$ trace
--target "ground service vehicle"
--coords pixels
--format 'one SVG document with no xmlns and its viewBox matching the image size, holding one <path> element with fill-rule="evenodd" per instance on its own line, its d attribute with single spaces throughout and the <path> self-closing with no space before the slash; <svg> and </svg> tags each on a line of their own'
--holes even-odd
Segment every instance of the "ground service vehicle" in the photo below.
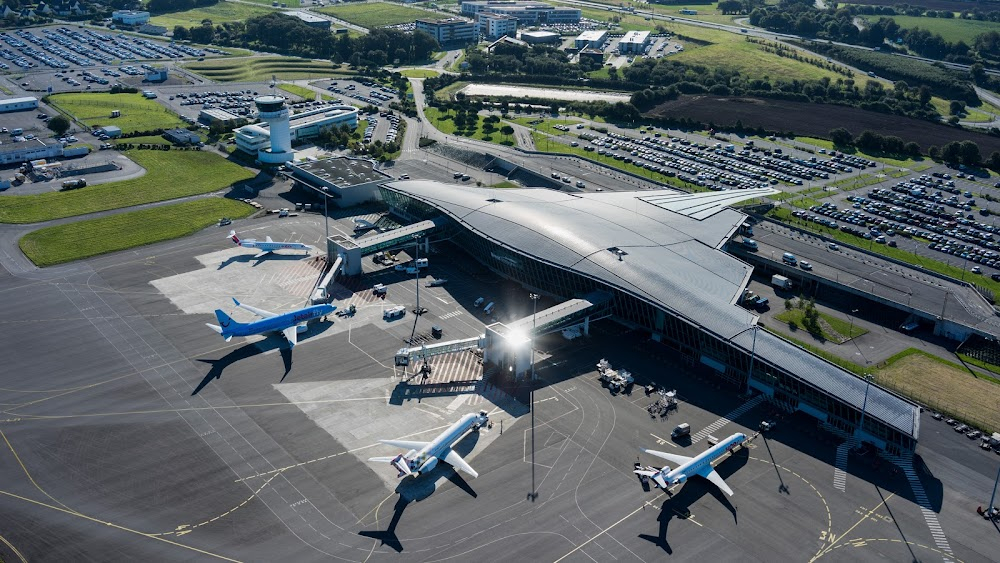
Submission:
<svg viewBox="0 0 1000 563">
<path fill-rule="evenodd" d="M 82 179 L 67 180 L 62 183 L 62 190 L 69 190 L 81 188 L 87 186 L 86 180 L 81 178 Z"/>
<path fill-rule="evenodd" d="M 384 320 L 391 320 L 403 317 L 406 311 L 404 306 L 396 306 L 391 308 L 387 309 L 383 312 L 383 316 Z"/>
<path fill-rule="evenodd" d="M 671 436 L 673 438 L 677 438 L 690 435 L 690 423 L 681 423 L 672 431 Z"/>
</svg>

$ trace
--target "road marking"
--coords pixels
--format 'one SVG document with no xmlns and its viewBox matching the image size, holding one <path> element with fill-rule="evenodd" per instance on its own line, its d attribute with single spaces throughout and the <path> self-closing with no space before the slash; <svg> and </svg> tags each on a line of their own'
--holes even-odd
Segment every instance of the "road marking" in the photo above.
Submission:
<svg viewBox="0 0 1000 563">
<path fill-rule="evenodd" d="M 850 445 L 850 441 L 845 441 L 838 446 L 836 450 L 836 456 L 833 482 L 835 488 L 842 492 L 846 492 L 846 470 Z"/>
<path fill-rule="evenodd" d="M 654 437 L 657 441 L 657 445 L 661 445 L 666 444 L 671 446 L 677 448 L 678 446 L 670 441 L 660 437 L 654 434 L 650 433 L 650 435 Z"/>
<path fill-rule="evenodd" d="M 944 560 L 949 563 L 955 558 L 953 552 L 947 539 L 943 532 L 937 517 L 935 513 L 931 510 L 931 505 L 919 477 L 913 467 L 911 462 L 906 462 L 901 464 L 901 468 L 909 482 L 915 498 L 927 525 L 931 532 L 935 544 L 940 551 L 944 552 Z"/>
<path fill-rule="evenodd" d="M 755 397 L 732 411 L 725 416 L 719 419 L 692 436 L 691 440 L 692 444 L 696 443 L 707 437 L 712 433 L 718 430 L 751 409 L 755 407 L 765 400 L 765 396 L 762 394 Z"/>
</svg>

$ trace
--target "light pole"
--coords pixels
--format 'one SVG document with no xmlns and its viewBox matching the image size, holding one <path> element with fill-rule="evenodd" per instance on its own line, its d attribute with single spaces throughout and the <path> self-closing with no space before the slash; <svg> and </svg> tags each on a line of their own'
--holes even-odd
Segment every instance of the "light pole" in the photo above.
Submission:
<svg viewBox="0 0 1000 563">
<path fill-rule="evenodd" d="M 863 432 L 863 427 L 866 411 L 867 400 L 871 382 L 874 378 L 874 376 L 870 374 L 865 374 L 864 378 L 866 381 L 866 388 L 860 420 L 859 424 L 855 432 L 856 437 L 862 430 Z"/>
<path fill-rule="evenodd" d="M 997 478 L 996 478 L 994 487 L 989 504 L 987 506 L 987 510 L 988 512 L 992 511 L 994 505 L 993 505 L 997 489 L 997 485 L 1000 484 L 1000 468 L 998 468 Z"/>
<path fill-rule="evenodd" d="M 850 323 L 850 327 L 849 331 L 848 338 L 853 338 L 853 333 L 854 315 L 860 310 L 858 309 L 853 309 L 851 310 Z"/>
<path fill-rule="evenodd" d="M 747 387 L 747 393 L 749 396 L 750 390 L 750 379 L 752 378 L 755 356 L 755 351 L 756 337 L 759 326 L 755 322 L 752 327 L 753 333 L 752 347 L 751 352 L 751 356 L 749 365 Z"/>
<path fill-rule="evenodd" d="M 533 308 L 531 346 L 531 380 L 534 381 L 536 377 L 535 372 L 534 346 L 536 323 L 537 305 L 537 301 L 539 298 L 539 294 L 533 293 L 529 293 L 529 297 L 533 302 Z"/>
<path fill-rule="evenodd" d="M 416 286 L 416 300 L 415 315 L 419 316 L 422 314 L 422 310 L 420 306 L 419 297 L 419 289 L 420 285 L 419 281 L 420 277 L 419 260 L 419 249 L 421 236 L 418 234 L 413 234 L 412 237 L 415 242 L 416 249 L 414 263 Z"/>
</svg>

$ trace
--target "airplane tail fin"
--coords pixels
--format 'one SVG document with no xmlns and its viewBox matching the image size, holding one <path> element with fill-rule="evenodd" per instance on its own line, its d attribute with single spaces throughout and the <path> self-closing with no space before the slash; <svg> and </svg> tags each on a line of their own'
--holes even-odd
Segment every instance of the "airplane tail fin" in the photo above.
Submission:
<svg viewBox="0 0 1000 563">
<path fill-rule="evenodd" d="M 239 246 L 241 245 L 241 242 L 239 238 L 236 234 L 236 230 L 231 230 L 229 234 L 229 238 L 231 238 L 236 245 Z"/>
<path fill-rule="evenodd" d="M 230 328 L 242 324 L 235 321 L 220 309 L 216 309 L 215 314 L 219 322 L 219 326 L 213 325 L 207 323 L 205 324 L 223 336 L 228 342 L 232 337 Z"/>
</svg>

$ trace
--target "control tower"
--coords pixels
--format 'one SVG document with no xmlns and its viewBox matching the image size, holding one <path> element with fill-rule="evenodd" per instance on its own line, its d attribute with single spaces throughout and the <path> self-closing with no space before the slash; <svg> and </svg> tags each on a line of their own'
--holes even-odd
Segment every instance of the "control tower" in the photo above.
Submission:
<svg viewBox="0 0 1000 563">
<path fill-rule="evenodd" d="M 279 164 L 293 160 L 294 155 L 291 146 L 289 123 L 290 113 L 285 104 L 285 100 L 282 96 L 259 96 L 254 100 L 259 113 L 259 117 L 269 125 L 270 148 L 258 150 L 258 160 L 263 163 L 270 164 Z"/>
</svg>

